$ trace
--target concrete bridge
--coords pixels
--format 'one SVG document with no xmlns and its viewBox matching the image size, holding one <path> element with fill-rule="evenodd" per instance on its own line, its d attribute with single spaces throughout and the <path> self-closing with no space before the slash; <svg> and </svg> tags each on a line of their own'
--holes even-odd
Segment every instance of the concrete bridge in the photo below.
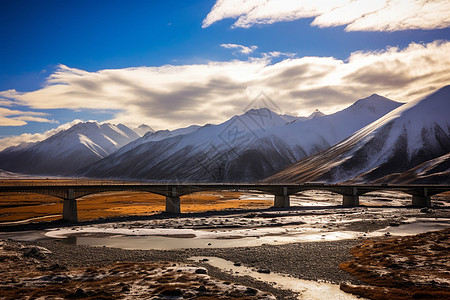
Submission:
<svg viewBox="0 0 450 300">
<path fill-rule="evenodd" d="M 223 190 L 244 191 L 258 191 L 274 195 L 274 207 L 281 208 L 290 207 L 290 195 L 309 190 L 323 190 L 343 195 L 343 206 L 359 206 L 359 196 L 375 191 L 399 191 L 412 195 L 412 205 L 422 207 L 431 207 L 430 196 L 445 192 L 450 190 L 450 185 L 348 185 L 314 183 L 292 184 L 232 183 L 185 183 L 167 183 L 161 184 L 114 182 L 98 183 L 90 184 L 85 182 L 78 184 L 59 184 L 53 185 L 46 183 L 15 184 L 14 185 L 0 184 L 0 193 L 35 193 L 53 196 L 63 199 L 63 219 L 70 222 L 77 222 L 77 199 L 87 195 L 105 192 L 118 191 L 142 191 L 166 196 L 166 212 L 173 213 L 180 213 L 180 196 L 203 191 L 219 191 Z"/>
</svg>

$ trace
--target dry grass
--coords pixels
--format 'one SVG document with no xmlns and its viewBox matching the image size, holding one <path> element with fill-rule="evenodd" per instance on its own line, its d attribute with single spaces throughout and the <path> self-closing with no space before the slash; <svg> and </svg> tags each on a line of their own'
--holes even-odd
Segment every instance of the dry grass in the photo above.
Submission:
<svg viewBox="0 0 450 300">
<path fill-rule="evenodd" d="M 131 215 L 148 215 L 157 213 L 165 210 L 165 197 L 159 195 L 143 192 L 122 191 L 120 192 L 111 192 L 89 195 L 78 199 L 78 216 L 81 221 L 101 218 Z M 40 218 L 33 221 L 48 221 L 62 218 L 62 213 L 63 207 L 61 199 L 49 196 L 37 194 L 25 194 L 0 193 L 0 222 L 6 222 L 26 220 L 33 218 Z M 259 208 L 267 208 L 273 205 L 273 201 L 263 200 L 238 200 L 243 193 L 227 191 L 220 191 L 216 192 L 202 192 L 186 195 L 181 197 L 181 212 L 198 212 L 229 209 L 240 208 L 252 209 Z M 22 180 L 23 184 L 73 184 L 74 180 L 41 180 L 37 181 L 27 180 Z"/>
<path fill-rule="evenodd" d="M 414 236 L 395 238 L 376 242 L 368 241 L 352 249 L 355 259 L 341 264 L 340 267 L 370 285 L 369 286 L 341 285 L 342 290 L 371 299 L 450 299 L 450 229 L 427 233 Z"/>
<path fill-rule="evenodd" d="M 49 221 L 61 218 L 62 211 L 63 207 L 62 200 L 57 198 L 44 195 L 23 193 L 23 194 L 0 193 L 0 222 L 4 222 L 24 220 L 32 218 L 49 216 L 41 220 Z"/>
</svg>

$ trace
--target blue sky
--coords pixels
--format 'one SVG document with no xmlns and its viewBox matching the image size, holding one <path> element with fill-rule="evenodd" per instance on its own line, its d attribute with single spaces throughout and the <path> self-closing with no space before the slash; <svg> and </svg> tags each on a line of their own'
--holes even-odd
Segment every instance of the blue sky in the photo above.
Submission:
<svg viewBox="0 0 450 300">
<path fill-rule="evenodd" d="M 418 8 L 421 15 L 432 15 L 429 19 L 403 22 L 395 29 L 395 22 L 385 20 L 390 28 L 374 28 L 370 20 L 363 20 L 362 25 L 347 19 L 346 10 L 337 16 L 324 14 L 322 7 L 306 18 L 301 10 L 276 12 L 270 9 L 263 11 L 257 0 L 254 8 L 247 9 L 236 0 L 232 3 L 209 1 L 102 1 L 0 0 L 0 118 L 0 138 L 10 138 L 26 133 L 41 133 L 77 119 L 134 123 L 138 120 L 158 129 L 173 128 L 193 123 L 220 122 L 237 113 L 259 92 L 267 93 L 283 110 L 296 114 L 304 114 L 317 108 L 329 113 L 346 106 L 360 97 L 376 92 L 399 101 L 409 101 L 448 82 L 448 61 L 427 63 L 425 57 L 444 55 L 450 34 L 448 10 L 442 12 L 442 7 Z M 349 86 L 357 86 L 381 72 L 393 72 L 392 70 L 374 67 L 391 60 L 402 62 L 395 70 L 396 78 L 387 83 L 381 82 L 349 91 Z M 300 75 L 291 85 L 282 86 L 273 79 L 284 69 Z M 336 82 L 322 78 L 316 83 L 309 79 L 325 72 L 335 74 Z M 226 43 L 256 48 L 248 53 L 241 53 L 238 48 L 220 46 Z M 408 68 L 431 68 L 427 74 L 410 75 Z M 358 66 L 365 66 L 373 72 L 362 79 Z M 80 80 L 83 88 L 91 86 L 81 95 L 68 99 L 78 91 Z M 127 91 L 110 102 L 118 93 L 109 94 L 104 91 L 106 86 L 109 90 Z M 317 69 L 323 71 L 303 77 L 299 74 Z M 359 51 L 363 53 L 362 57 L 355 56 L 354 63 L 349 57 Z M 326 19 L 312 25 L 318 16 Z M 406 11 L 398 11 L 398 15 L 408 17 Z M 437 72 L 444 73 L 440 78 L 432 78 Z M 354 8 L 348 8 L 352 15 L 358 15 Z M 315 89 L 301 86 L 301 82 L 307 83 Z M 347 82 L 349 78 L 357 78 L 357 83 Z M 210 113 L 219 104 L 223 109 Z M 61 90 L 73 85 L 74 91 Z M 242 16 L 246 21 L 236 25 Z M 419 65 L 410 65 L 413 58 Z M 381 16 L 393 14 L 380 11 Z M 167 69 L 167 65 L 180 67 Z M 112 68 L 114 72 L 102 72 Z M 25 139 L 13 139 L 11 143 Z M 52 76 L 53 82 L 46 81 Z"/>
</svg>

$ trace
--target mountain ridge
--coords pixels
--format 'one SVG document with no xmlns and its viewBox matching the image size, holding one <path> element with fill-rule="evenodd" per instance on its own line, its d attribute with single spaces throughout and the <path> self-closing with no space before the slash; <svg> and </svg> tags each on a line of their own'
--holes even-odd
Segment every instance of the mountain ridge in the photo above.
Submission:
<svg viewBox="0 0 450 300">
<path fill-rule="evenodd" d="M 377 119 L 386 113 L 403 104 L 387 99 L 381 105 L 379 99 L 365 100 L 376 109 L 361 107 L 357 113 L 350 107 L 334 114 L 291 123 L 286 122 L 286 118 L 266 108 L 248 111 L 241 115 L 237 115 L 218 125 L 206 125 L 182 136 L 142 143 L 138 140 L 103 159 L 74 173 L 79 176 L 155 180 L 216 181 L 241 181 L 258 180 L 277 171 L 298 160 L 326 148 L 362 127 L 372 120 Z M 346 125 L 338 124 L 345 121 Z"/>
</svg>

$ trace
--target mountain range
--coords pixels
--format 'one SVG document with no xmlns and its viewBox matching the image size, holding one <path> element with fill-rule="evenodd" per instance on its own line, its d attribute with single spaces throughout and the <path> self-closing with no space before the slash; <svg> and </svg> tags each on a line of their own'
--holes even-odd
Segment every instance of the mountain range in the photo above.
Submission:
<svg viewBox="0 0 450 300">
<path fill-rule="evenodd" d="M 430 183 L 448 183 L 450 171 L 450 127 L 449 123 L 450 107 L 450 87 L 446 86 L 425 98 L 404 104 L 373 94 L 334 114 L 326 115 L 316 109 L 308 118 L 276 113 L 266 108 L 251 109 L 220 124 L 193 125 L 185 128 L 155 131 L 147 125 L 131 128 L 124 125 L 100 124 L 93 122 L 79 123 L 42 141 L 10 147 L 0 152 L 0 168 L 4 177 L 14 173 L 49 175 L 67 175 L 77 177 L 127 179 L 153 181 L 225 182 L 246 182 L 259 180 L 295 183 L 317 181 L 327 182 Z"/>
<path fill-rule="evenodd" d="M 238 182 L 260 180 L 281 170 L 294 162 L 327 148 L 373 121 L 378 119 L 402 104 L 377 95 L 373 95 L 367 98 L 359 100 L 349 107 L 330 116 L 317 112 L 306 118 L 299 118 L 278 114 L 266 108 L 252 109 L 241 115 L 237 115 L 223 123 L 216 125 L 206 125 L 188 133 L 160 140 L 145 140 L 146 136 L 124 147 L 105 158 L 74 173 L 77 176 L 136 179 L 160 181 L 199 181 L 220 182 L 225 181 Z"/>
<path fill-rule="evenodd" d="M 394 110 L 331 147 L 297 162 L 286 169 L 266 179 L 268 181 L 298 183 L 312 181 L 321 181 L 333 183 L 343 181 L 357 183 L 367 182 L 416 183 L 420 182 L 449 183 L 450 121 L 450 86 L 446 86 L 426 97 L 406 104 Z"/>
<path fill-rule="evenodd" d="M 95 122 L 82 122 L 76 124 L 68 129 L 59 132 L 40 142 L 27 144 L 21 144 L 17 146 L 7 148 L 0 153 L 0 168 L 7 171 L 30 174 L 51 175 L 63 175 L 88 165 L 105 157 L 127 144 L 141 137 L 141 134 L 154 131 L 148 125 L 142 125 L 137 128 L 132 129 L 122 124 L 115 125 L 107 123 L 103 124 L 99 124 Z"/>
</svg>

